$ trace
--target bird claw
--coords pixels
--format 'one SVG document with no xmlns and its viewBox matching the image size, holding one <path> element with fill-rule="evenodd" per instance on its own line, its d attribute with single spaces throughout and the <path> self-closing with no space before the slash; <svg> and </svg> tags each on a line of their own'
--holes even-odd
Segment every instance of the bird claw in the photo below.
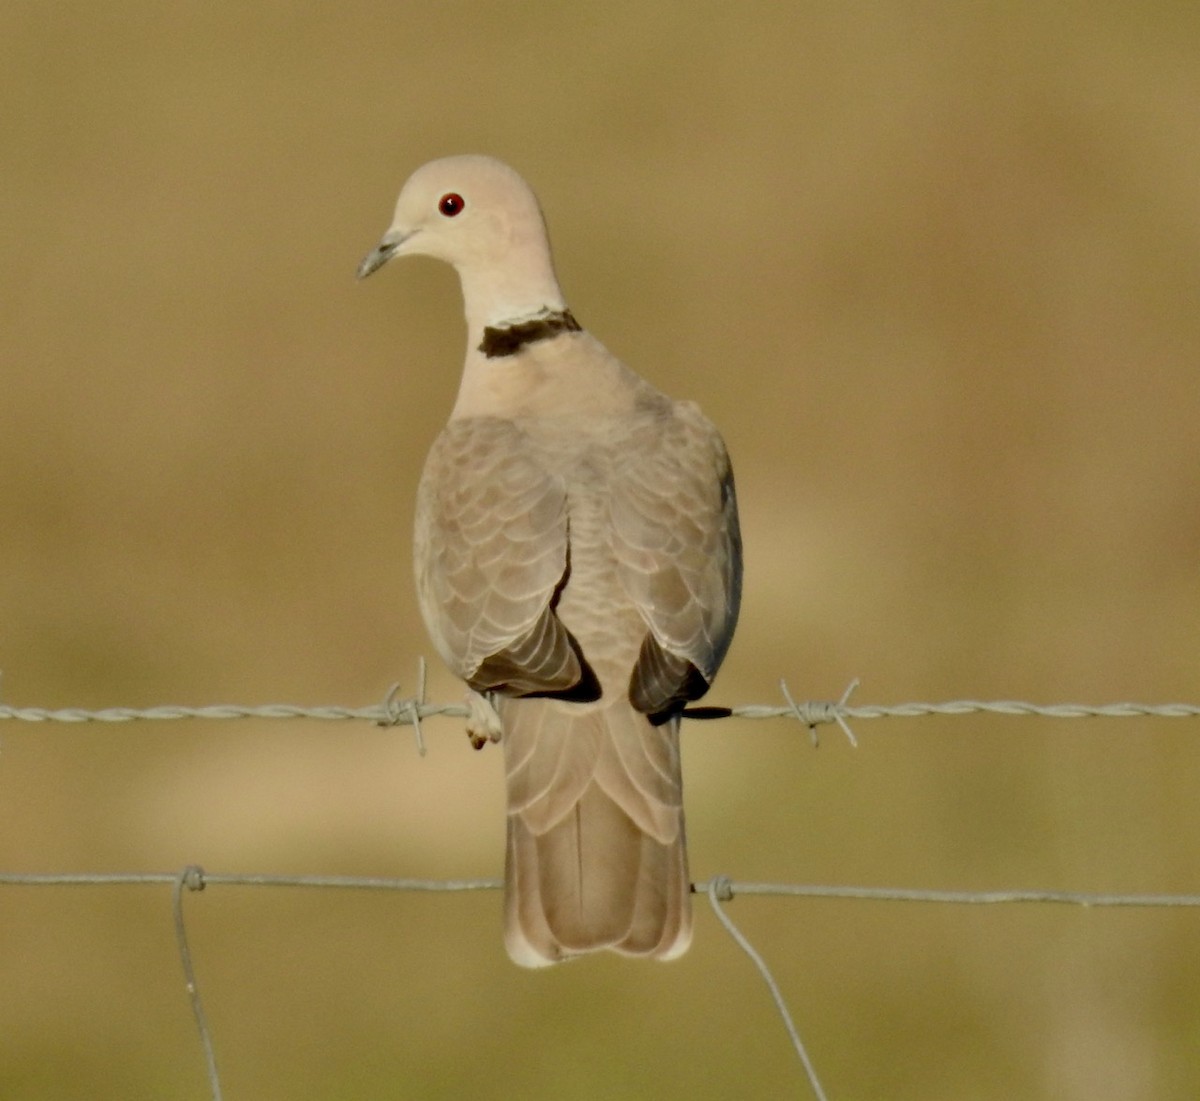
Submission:
<svg viewBox="0 0 1200 1101">
<path fill-rule="evenodd" d="M 466 730 L 469 741 L 475 750 L 481 750 L 488 742 L 499 743 L 502 735 L 502 727 L 500 718 L 489 697 L 474 691 L 469 691 L 466 698 L 468 713 L 466 724 Z"/>
</svg>

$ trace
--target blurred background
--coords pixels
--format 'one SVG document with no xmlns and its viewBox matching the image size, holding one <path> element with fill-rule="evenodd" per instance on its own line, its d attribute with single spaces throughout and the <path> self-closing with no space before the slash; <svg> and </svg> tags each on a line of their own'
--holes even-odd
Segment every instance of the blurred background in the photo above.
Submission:
<svg viewBox="0 0 1200 1101">
<path fill-rule="evenodd" d="M 781 676 L 797 698 L 835 698 L 857 676 L 859 704 L 968 698 L 1098 702 L 1200 699 L 1200 9 L 1188 4 L 577 4 L 16 3 L 0 11 L 0 696 L 13 707 L 375 703 L 429 654 L 410 585 L 410 513 L 423 455 L 451 408 L 464 344 L 457 281 L 448 267 L 409 260 L 358 286 L 353 269 L 387 225 L 400 183 L 427 158 L 457 152 L 492 152 L 518 167 L 542 197 L 567 298 L 582 322 L 662 389 L 698 400 L 724 431 L 738 474 L 748 575 L 740 632 L 710 702 L 778 703 Z M 546 973 L 521 972 L 502 953 L 499 897 L 223 888 L 186 898 L 187 919 L 227 1099 L 804 1097 L 799 1069 L 760 980 L 702 903 L 692 952 L 669 967 L 600 957 Z M 694 724 L 683 734 L 693 875 L 777 882 L 1161 892 L 1200 891 L 1200 731 L 1195 720 L 937 718 L 856 723 L 859 749 L 827 727 L 818 751 L 791 721 Z M 831 1098 L 1180 1099 L 1200 1095 L 1200 919 L 1194 911 L 952 906 L 737 898 L 728 909 L 774 969 Z M 458 720 L 428 721 L 422 760 L 408 730 L 304 722 L 82 726 L 2 724 L 0 870 L 25 872 L 158 870 L 450 877 L 501 874 L 503 817 L 499 753 L 471 753 Z M 208 1097 L 171 926 L 169 889 L 0 887 L 0 1098 Z M 431 661 L 430 699 L 458 701 L 459 686 Z"/>
</svg>

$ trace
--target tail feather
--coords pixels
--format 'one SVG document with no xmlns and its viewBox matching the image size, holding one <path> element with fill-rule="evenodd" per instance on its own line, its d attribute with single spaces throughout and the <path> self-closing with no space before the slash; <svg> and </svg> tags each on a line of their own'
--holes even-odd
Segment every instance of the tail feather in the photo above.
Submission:
<svg viewBox="0 0 1200 1101">
<path fill-rule="evenodd" d="M 585 712 L 571 723 L 568 734 L 557 711 L 568 705 L 539 700 L 501 701 L 502 740 L 505 756 L 507 798 L 509 815 L 521 814 L 535 832 L 541 834 L 563 819 L 576 805 L 593 777 L 604 731 L 593 712 Z"/>
<path fill-rule="evenodd" d="M 658 726 L 652 725 L 647 717 L 628 706 L 614 705 L 601 712 L 605 735 L 600 742 L 594 776 L 597 783 L 633 818 L 642 831 L 668 845 L 680 833 L 682 820 L 682 791 L 677 720 Z"/>
<path fill-rule="evenodd" d="M 596 708 L 540 699 L 499 700 L 509 772 L 509 805 L 506 873 L 506 946 L 515 963 L 540 967 L 579 954 L 606 948 L 626 954 L 666 959 L 681 955 L 691 940 L 691 918 L 676 727 L 655 727 L 623 701 Z M 666 774 L 655 764 L 666 762 Z"/>
</svg>

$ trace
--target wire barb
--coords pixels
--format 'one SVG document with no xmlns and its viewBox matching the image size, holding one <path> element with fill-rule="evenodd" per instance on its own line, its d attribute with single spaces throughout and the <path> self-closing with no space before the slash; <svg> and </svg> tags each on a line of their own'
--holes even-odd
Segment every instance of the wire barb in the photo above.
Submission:
<svg viewBox="0 0 1200 1101">
<path fill-rule="evenodd" d="M 421 718 L 426 706 L 426 692 L 427 670 L 424 656 L 418 657 L 417 695 L 413 698 L 401 701 L 398 697 L 401 686 L 400 682 L 394 683 L 389 690 L 382 705 L 382 716 L 375 724 L 381 727 L 393 727 L 408 722 L 413 726 L 416 744 L 419 756 L 426 757 L 427 750 L 421 726 Z"/>
<path fill-rule="evenodd" d="M 781 678 L 779 683 L 781 692 L 792 714 L 809 729 L 811 739 L 814 748 L 819 748 L 819 739 L 816 728 L 818 724 L 835 722 L 845 735 L 853 748 L 858 748 L 858 741 L 845 718 L 849 698 L 861 682 L 857 677 L 852 680 L 836 703 L 829 701 L 807 701 L 802 704 L 797 703 L 790 691 L 785 680 Z"/>
</svg>

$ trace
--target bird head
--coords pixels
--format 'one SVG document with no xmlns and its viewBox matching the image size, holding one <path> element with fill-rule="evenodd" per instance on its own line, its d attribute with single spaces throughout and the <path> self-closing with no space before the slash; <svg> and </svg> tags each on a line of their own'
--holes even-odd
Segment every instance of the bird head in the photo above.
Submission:
<svg viewBox="0 0 1200 1101">
<path fill-rule="evenodd" d="M 515 170 L 490 156 L 460 155 L 433 161 L 416 170 L 402 188 L 390 228 L 358 267 L 358 278 L 365 278 L 398 255 L 424 255 L 447 261 L 458 271 L 462 284 L 468 320 L 472 327 L 500 323 L 564 306 L 553 270 L 545 224 L 535 194 Z"/>
</svg>

